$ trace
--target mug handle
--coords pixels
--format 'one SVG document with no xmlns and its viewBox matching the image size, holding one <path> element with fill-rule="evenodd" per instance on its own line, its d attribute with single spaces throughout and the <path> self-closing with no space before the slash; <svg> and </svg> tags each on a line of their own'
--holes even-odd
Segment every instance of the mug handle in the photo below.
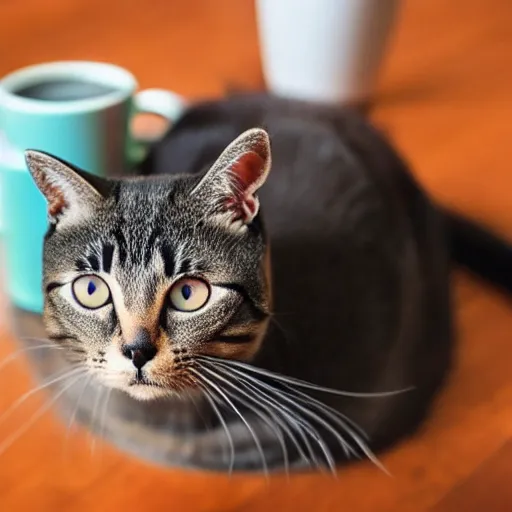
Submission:
<svg viewBox="0 0 512 512">
<path fill-rule="evenodd" d="M 134 110 L 133 116 L 143 113 L 154 114 L 163 117 L 172 125 L 179 119 L 188 107 L 187 101 L 180 95 L 171 91 L 163 89 L 154 88 L 143 90 L 135 94 L 133 101 Z M 148 146 L 159 139 L 139 139 L 132 136 L 134 143 L 130 149 L 129 160 L 132 165 L 141 162 L 147 154 Z"/>
<path fill-rule="evenodd" d="M 186 109 L 187 103 L 183 97 L 173 92 L 167 90 L 154 88 L 156 89 L 146 89 L 135 94 L 134 103 L 136 113 L 149 113 L 159 115 L 165 118 L 172 123 L 176 122 L 181 116 Z"/>
</svg>

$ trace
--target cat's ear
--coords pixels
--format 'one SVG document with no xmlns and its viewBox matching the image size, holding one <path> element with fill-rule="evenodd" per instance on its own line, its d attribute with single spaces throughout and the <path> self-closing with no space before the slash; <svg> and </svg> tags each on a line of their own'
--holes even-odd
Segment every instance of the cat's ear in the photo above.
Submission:
<svg viewBox="0 0 512 512">
<path fill-rule="evenodd" d="M 269 137 L 266 131 L 255 127 L 243 133 L 228 146 L 194 189 L 192 193 L 208 203 L 216 212 L 227 216 L 228 221 L 249 224 L 257 214 L 259 209 L 259 201 L 256 195 L 257 190 L 264 184 L 271 166 L 271 153 Z"/>
<path fill-rule="evenodd" d="M 87 174 L 74 168 L 65 162 L 48 154 L 33 150 L 26 150 L 25 155 L 26 163 L 35 183 L 46 199 L 48 204 L 48 215 L 50 223 L 75 223 L 86 217 L 99 206 L 103 198 L 98 189 L 87 180 Z"/>
</svg>

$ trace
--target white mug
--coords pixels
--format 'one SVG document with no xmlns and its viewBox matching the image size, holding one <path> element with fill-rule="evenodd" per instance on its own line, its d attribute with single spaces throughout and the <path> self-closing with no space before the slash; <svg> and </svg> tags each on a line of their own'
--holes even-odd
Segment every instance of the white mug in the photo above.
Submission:
<svg viewBox="0 0 512 512">
<path fill-rule="evenodd" d="M 256 4 L 261 53 L 264 75 L 270 91 L 280 96 L 325 103 L 357 103 L 369 99 L 372 95 L 387 43 L 399 6 L 399 0 L 257 0 Z"/>
</svg>

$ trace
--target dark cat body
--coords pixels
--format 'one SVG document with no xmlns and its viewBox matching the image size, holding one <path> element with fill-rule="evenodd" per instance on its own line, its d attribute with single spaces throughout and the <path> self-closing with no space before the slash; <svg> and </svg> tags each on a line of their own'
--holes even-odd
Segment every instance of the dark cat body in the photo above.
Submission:
<svg viewBox="0 0 512 512">
<path fill-rule="evenodd" d="M 54 222 L 45 241 L 45 319 L 48 336 L 66 350 L 52 352 L 39 367 L 45 376 L 68 367 L 71 354 L 91 377 L 83 395 L 72 386 L 65 395 L 80 420 L 93 425 L 102 385 L 110 397 L 99 432 L 121 446 L 160 463 L 215 470 L 256 470 L 331 466 L 384 449 L 414 431 L 424 419 L 451 366 L 454 341 L 449 275 L 455 260 L 508 291 L 512 289 L 507 270 L 512 252 L 502 241 L 476 225 L 440 210 L 423 192 L 391 145 L 357 112 L 258 96 L 243 96 L 194 105 L 153 149 L 139 171 L 150 178 L 104 182 L 50 156 L 35 152 L 29 155 L 30 171 L 49 202 Z M 176 283 L 194 280 L 193 266 L 201 263 L 197 277 L 215 291 L 190 313 L 169 306 Z M 74 285 L 85 280 L 104 291 L 106 299 L 88 309 L 81 306 Z M 255 367 L 349 394 L 344 395 L 305 388 L 258 372 Z M 149 364 L 135 370 L 129 356 L 144 346 L 153 350 Z M 352 393 L 400 392 L 381 396 L 348 396 Z M 268 289 L 268 265 L 264 265 L 270 245 L 271 293 Z M 147 378 L 161 387 L 144 386 Z M 249 360 L 253 366 L 236 365 Z"/>
<path fill-rule="evenodd" d="M 270 237 L 273 287 L 273 321 L 255 364 L 324 386 L 347 391 L 376 392 L 414 387 L 413 391 L 387 398 L 343 398 L 322 394 L 321 398 L 360 424 L 370 437 L 370 446 L 377 449 L 388 445 L 413 430 L 423 418 L 450 365 L 453 341 L 450 306 L 448 245 L 442 216 L 414 181 L 402 160 L 381 136 L 357 113 L 256 96 L 243 97 L 194 106 L 155 148 L 142 168 L 143 173 L 196 173 L 208 168 L 226 145 L 238 134 L 255 125 L 267 129 L 272 141 L 273 167 L 266 184 L 259 193 L 264 221 Z"/>
</svg>

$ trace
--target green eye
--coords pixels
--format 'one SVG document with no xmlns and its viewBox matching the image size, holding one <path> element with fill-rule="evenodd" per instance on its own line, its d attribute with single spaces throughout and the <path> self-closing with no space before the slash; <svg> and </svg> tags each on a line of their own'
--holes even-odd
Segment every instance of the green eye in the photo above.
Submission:
<svg viewBox="0 0 512 512">
<path fill-rule="evenodd" d="M 175 283 L 171 288 L 169 297 L 172 305 L 176 310 L 184 312 L 192 312 L 198 310 L 206 304 L 210 295 L 210 288 L 204 281 L 192 278 L 182 278 Z"/>
<path fill-rule="evenodd" d="M 108 286 L 103 279 L 93 275 L 88 275 L 77 278 L 72 285 L 73 294 L 77 302 L 84 307 L 90 309 L 96 309 L 105 305 L 110 300 L 110 291 Z"/>
</svg>

